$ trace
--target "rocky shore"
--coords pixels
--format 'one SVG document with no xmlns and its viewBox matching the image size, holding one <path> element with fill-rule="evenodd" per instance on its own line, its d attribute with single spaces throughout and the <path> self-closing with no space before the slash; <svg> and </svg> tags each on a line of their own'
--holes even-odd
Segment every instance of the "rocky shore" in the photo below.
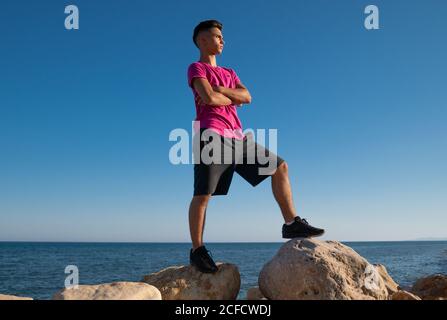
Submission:
<svg viewBox="0 0 447 320">
<path fill-rule="evenodd" d="M 406 292 L 391 278 L 384 265 L 373 265 L 348 246 L 336 241 L 324 241 L 313 239 L 296 238 L 285 243 L 270 261 L 266 261 L 258 277 L 258 287 L 250 288 L 247 292 L 246 300 L 443 300 L 447 299 L 447 275 L 437 274 L 420 279 Z M 142 277 L 141 282 L 121 282 L 91 285 L 80 285 L 75 289 L 63 289 L 53 295 L 54 300 L 235 300 L 239 293 L 241 281 L 239 270 L 236 265 L 227 263 L 217 263 L 219 270 L 214 274 L 203 274 L 190 266 L 174 266 Z M 30 298 L 0 294 L 0 300 L 33 300 Z"/>
</svg>

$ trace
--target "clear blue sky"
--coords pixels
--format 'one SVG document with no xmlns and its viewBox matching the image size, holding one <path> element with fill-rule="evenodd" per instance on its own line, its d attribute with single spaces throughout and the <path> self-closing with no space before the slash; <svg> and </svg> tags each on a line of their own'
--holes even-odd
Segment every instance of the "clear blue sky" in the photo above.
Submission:
<svg viewBox="0 0 447 320">
<path fill-rule="evenodd" d="M 2 1 L 0 15 L 0 240 L 77 241 L 189 241 L 187 211 L 193 189 L 193 165 L 173 166 L 167 158 L 172 143 L 167 138 L 173 128 L 190 128 L 195 112 L 192 93 L 185 80 L 188 64 L 198 59 L 198 52 L 191 40 L 192 30 L 199 21 L 214 18 L 224 23 L 225 50 L 217 61 L 219 65 L 234 68 L 251 93 L 253 102 L 238 111 L 244 128 L 278 128 L 278 153 L 288 162 L 291 182 L 298 213 L 314 224 L 328 229 L 324 239 L 347 240 L 395 240 L 447 236 L 447 94 L 446 85 L 447 61 L 446 22 L 447 3 L 443 1 L 215 1 L 72 1 Z M 236 174 L 228 197 L 212 197 L 208 210 L 205 241 L 281 241 L 281 215 L 272 195 L 269 179 L 254 189 Z M 80 31 L 67 31 L 64 27 L 64 7 L 69 4 L 77 4 L 80 11 Z M 376 3 L 380 10 L 380 30 L 368 31 L 363 26 L 365 6 Z"/>
</svg>

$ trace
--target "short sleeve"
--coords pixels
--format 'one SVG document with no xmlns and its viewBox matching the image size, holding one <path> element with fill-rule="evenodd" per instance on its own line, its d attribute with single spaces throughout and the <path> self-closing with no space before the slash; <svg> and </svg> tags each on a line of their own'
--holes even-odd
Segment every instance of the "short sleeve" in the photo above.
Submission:
<svg viewBox="0 0 447 320">
<path fill-rule="evenodd" d="M 206 71 L 204 67 L 199 63 L 193 63 L 189 66 L 187 74 L 188 78 L 188 84 L 192 89 L 192 82 L 194 78 L 205 78 L 206 80 Z"/>
<path fill-rule="evenodd" d="M 235 85 L 236 85 L 241 82 L 238 76 L 234 70 L 232 69 L 231 71 Z"/>
</svg>

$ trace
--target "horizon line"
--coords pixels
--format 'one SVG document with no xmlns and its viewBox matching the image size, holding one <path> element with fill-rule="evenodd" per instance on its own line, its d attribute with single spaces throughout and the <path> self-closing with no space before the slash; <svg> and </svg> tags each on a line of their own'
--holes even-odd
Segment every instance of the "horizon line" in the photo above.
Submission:
<svg viewBox="0 0 447 320">
<path fill-rule="evenodd" d="M 0 243 L 48 243 L 81 244 L 191 244 L 191 242 L 169 241 L 52 241 L 30 240 L 0 240 Z M 438 239 L 422 239 L 400 240 L 335 240 L 343 243 L 344 242 L 358 243 L 365 242 L 442 242 L 447 241 L 447 238 L 440 238 Z M 253 244 L 260 243 L 258 244 L 267 243 L 284 243 L 292 239 L 286 239 L 286 241 L 209 241 L 205 243 L 210 244 Z M 327 240 L 321 240 L 324 241 L 329 241 Z"/>
</svg>

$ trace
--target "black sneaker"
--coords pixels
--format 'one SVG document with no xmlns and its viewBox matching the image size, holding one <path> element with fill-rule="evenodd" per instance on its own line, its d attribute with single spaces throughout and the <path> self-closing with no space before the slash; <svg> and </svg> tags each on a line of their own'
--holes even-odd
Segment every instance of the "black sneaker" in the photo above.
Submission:
<svg viewBox="0 0 447 320">
<path fill-rule="evenodd" d="M 307 219 L 302 219 L 297 216 L 294 222 L 290 225 L 284 224 L 282 228 L 282 237 L 287 239 L 296 238 L 303 237 L 301 238 L 315 237 L 320 236 L 324 234 L 324 229 L 320 229 L 312 226 L 305 220 Z"/>
<path fill-rule="evenodd" d="M 195 250 L 191 249 L 190 252 L 190 264 L 198 268 L 199 271 L 203 273 L 213 273 L 217 272 L 218 268 L 213 260 L 209 254 L 210 252 L 204 247 L 206 246 L 201 246 Z"/>
</svg>

